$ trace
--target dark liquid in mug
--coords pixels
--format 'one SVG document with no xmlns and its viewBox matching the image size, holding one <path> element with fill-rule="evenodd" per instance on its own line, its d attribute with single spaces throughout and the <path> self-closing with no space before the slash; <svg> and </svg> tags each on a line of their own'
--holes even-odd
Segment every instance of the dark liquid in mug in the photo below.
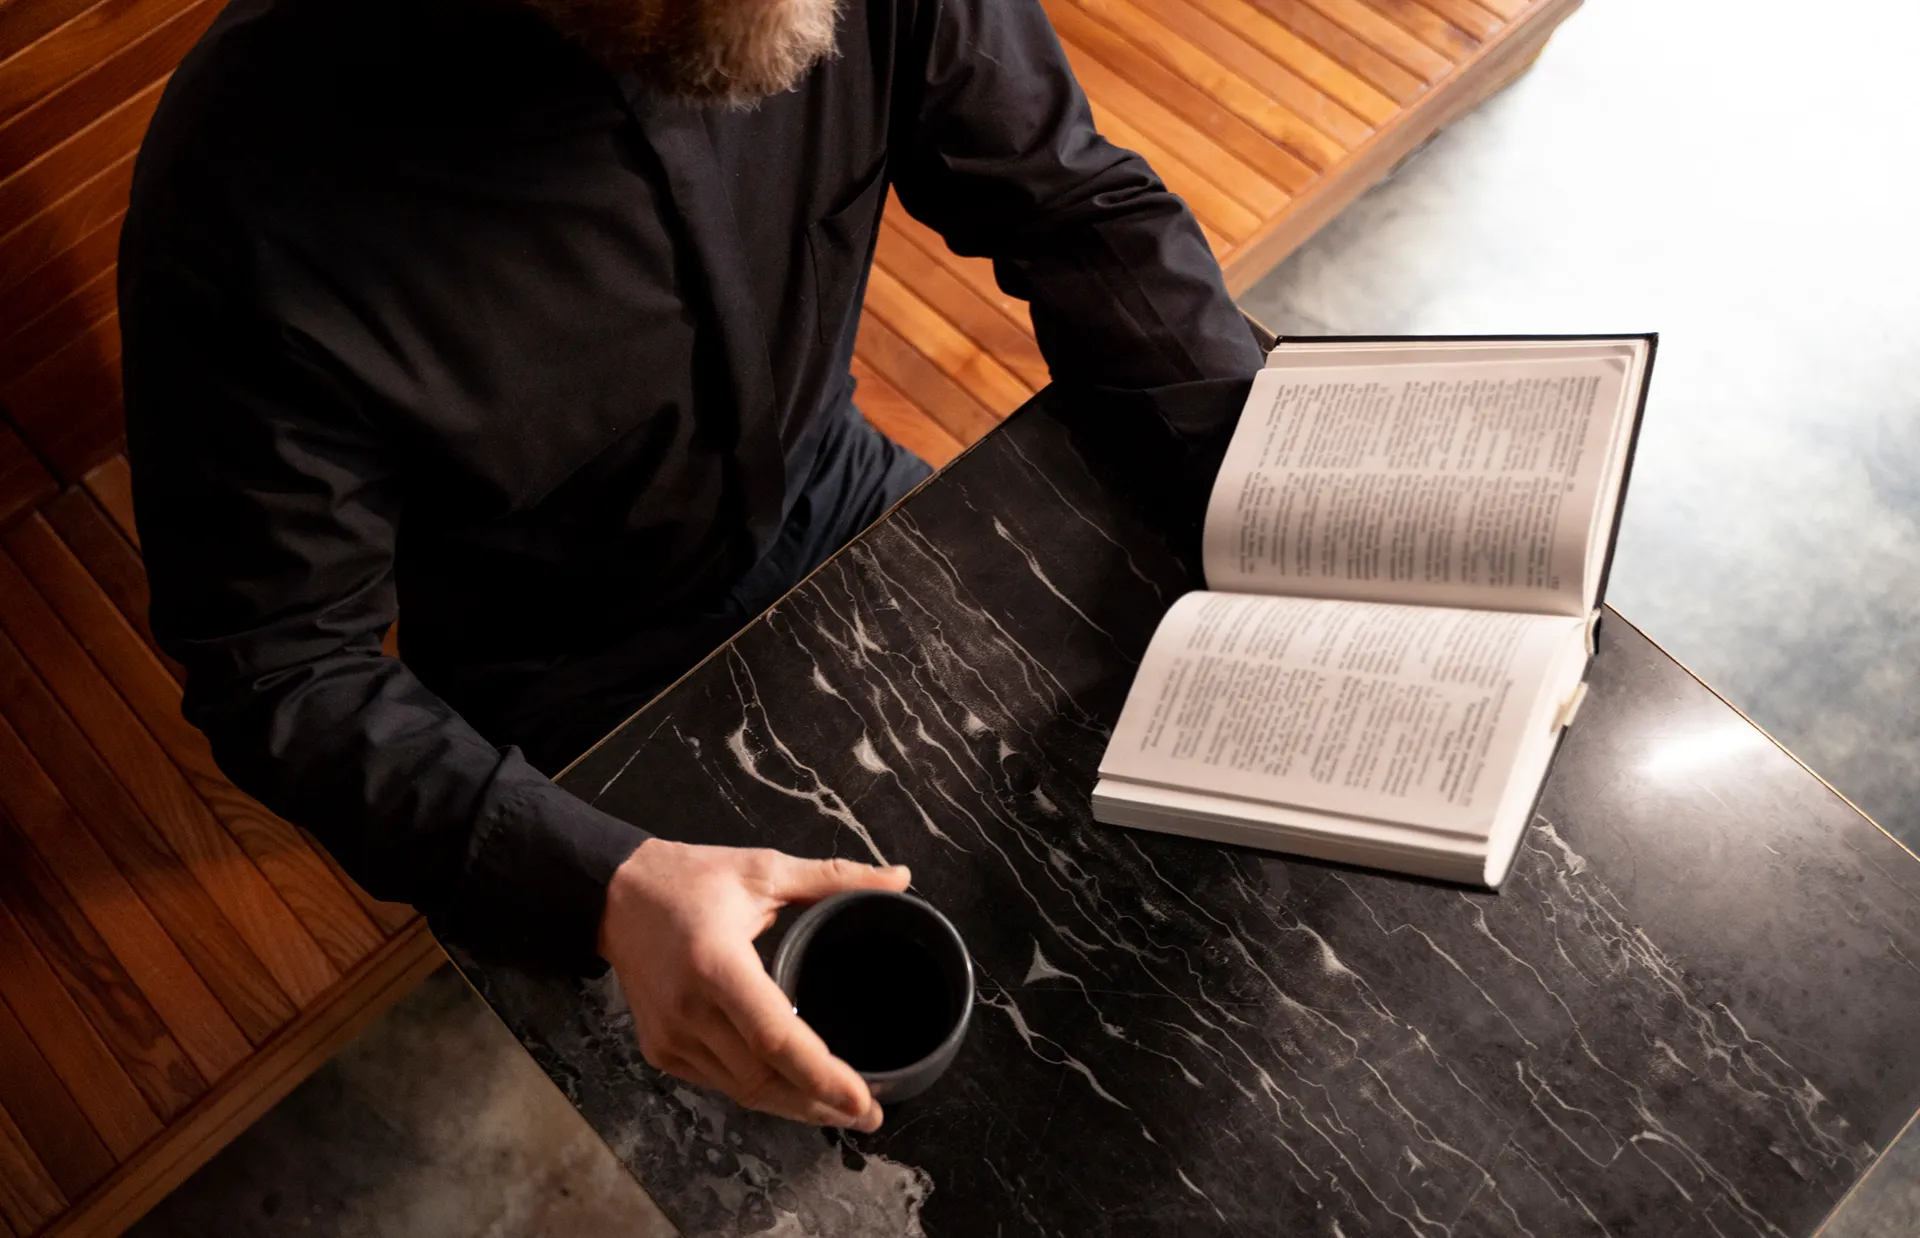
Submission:
<svg viewBox="0 0 1920 1238">
<path fill-rule="evenodd" d="M 825 935 L 808 944 L 798 979 L 796 1004 L 801 1018 L 819 1034 L 831 1051 L 856 1069 L 871 1074 L 910 1066 L 936 1049 L 951 1030 L 959 1012 L 941 961 L 925 947 L 907 937 L 884 932 L 851 932 Z"/>
</svg>

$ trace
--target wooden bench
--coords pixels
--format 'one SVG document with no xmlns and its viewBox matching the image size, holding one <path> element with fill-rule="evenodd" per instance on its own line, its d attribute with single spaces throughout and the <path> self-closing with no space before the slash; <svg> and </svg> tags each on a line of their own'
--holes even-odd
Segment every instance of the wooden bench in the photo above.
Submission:
<svg viewBox="0 0 1920 1238">
<path fill-rule="evenodd" d="M 113 261 L 135 152 L 169 72 L 218 12 L 222 0 L 0 0 L 0 1237 L 117 1233 L 442 958 L 422 922 L 407 909 L 372 902 L 305 837 L 229 786 L 214 767 L 203 739 L 180 720 L 178 676 L 152 645 L 122 444 Z M 1442 126 L 1520 72 L 1578 0 L 1046 0 L 1105 130 L 1146 154 L 1194 208 L 1239 291 Z M 856 360 L 862 406 L 878 424 L 937 463 L 953 457 L 1046 380 L 1023 305 L 998 292 L 986 263 L 957 258 L 894 207 L 884 224 Z"/>
</svg>

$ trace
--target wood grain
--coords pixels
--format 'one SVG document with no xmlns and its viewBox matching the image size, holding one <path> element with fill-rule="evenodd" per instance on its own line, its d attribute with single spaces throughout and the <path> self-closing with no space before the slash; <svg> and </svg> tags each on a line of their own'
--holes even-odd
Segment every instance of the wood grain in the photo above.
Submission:
<svg viewBox="0 0 1920 1238">
<path fill-rule="evenodd" d="M 0 385 L 0 398 L 12 409 L 23 434 L 35 450 L 63 480 L 73 481 L 115 449 L 123 426 L 120 366 L 121 341 L 117 312 L 84 327 L 65 344 L 23 374 Z"/>
<path fill-rule="evenodd" d="M 856 405 L 872 424 L 935 468 L 943 467 L 964 450 L 961 441 L 926 417 L 916 404 L 875 371 L 857 355 L 850 367 L 858 385 L 855 395 Z"/>
<path fill-rule="evenodd" d="M 972 443 L 993 427 L 1009 410 L 992 411 L 968 393 L 884 323 L 872 316 L 864 316 L 859 329 L 856 354 L 874 370 L 901 391 L 912 391 L 916 402 L 939 427 L 963 443 Z"/>
<path fill-rule="evenodd" d="M 102 282 L 111 287 L 116 277 L 117 248 L 125 213 L 124 209 L 113 211 L 57 256 L 58 260 L 41 265 L 20 279 L 0 297 L 0 340 L 32 329 L 45 344 L 39 353 L 25 358 L 13 372 L 25 373 L 69 338 L 67 330 L 72 324 L 98 322 L 106 314 L 92 312 L 84 291 Z M 12 226 L 1 222 L 0 229 Z"/>
<path fill-rule="evenodd" d="M 1178 8 L 1169 10 L 1171 22 L 1185 21 L 1184 12 L 1203 13 L 1273 61 L 1288 68 L 1372 128 L 1384 123 L 1397 114 L 1399 102 L 1288 26 L 1279 23 L 1248 0 L 1188 0 Z M 1344 143 L 1351 148 L 1355 141 L 1349 138 Z"/>
<path fill-rule="evenodd" d="M 159 835 L 4 633 L 0 633 L 0 701 L 7 719 L 0 723 L 0 767 L 9 771 L 0 793 L 44 858 L 52 863 L 141 986 L 205 1077 L 218 1077 L 295 1016 L 293 1005 L 192 872 Z M 161 931 L 155 940 L 145 937 L 156 921 Z M 218 1002 L 204 1002 L 209 989 Z"/>
<path fill-rule="evenodd" d="M 1492 35 L 1505 23 L 1502 16 L 1474 0 L 1418 0 L 1421 6 L 1437 15 L 1468 36 L 1477 43 Z"/>
<path fill-rule="evenodd" d="M 0 623 L 111 770 L 177 855 L 184 859 L 282 989 L 300 1006 L 315 1000 L 338 976 L 339 971 L 126 705 L 8 555 L 0 554 Z"/>
<path fill-rule="evenodd" d="M 1251 4 L 1284 28 L 1318 49 L 1403 106 L 1412 104 L 1425 92 L 1427 79 L 1399 64 L 1355 33 L 1312 6 L 1309 0 L 1248 0 Z"/>
<path fill-rule="evenodd" d="M 184 683 L 184 669 L 158 649 L 149 625 L 150 590 L 140 557 L 121 535 L 87 489 L 76 484 L 43 505 L 39 513 L 53 526 L 59 537 L 84 566 L 87 573 L 112 600 L 114 606 L 156 654 L 176 682 Z"/>
<path fill-rule="evenodd" d="M 9 4 L 0 5 L 0 63 L 10 58 L 26 46 L 102 0 L 13 0 Z"/>
<path fill-rule="evenodd" d="M 0 1215 L 16 1234 L 32 1234 L 66 1207 L 66 1201 L 22 1133 L 4 1109 L 0 1107 Z"/>
<path fill-rule="evenodd" d="M 1455 61 L 1429 46 L 1412 33 L 1361 0 L 1305 0 L 1309 5 L 1423 80 L 1431 82 L 1449 73 L 1455 66 Z"/>
<path fill-rule="evenodd" d="M 1579 7 L 1580 0 L 1539 0 L 1523 21 L 1505 27 L 1471 60 L 1463 63 L 1455 74 L 1437 85 L 1418 106 L 1403 111 L 1351 155 L 1347 176 L 1325 178 L 1300 195 L 1290 208 L 1244 244 L 1225 269 L 1229 291 L 1239 294 L 1281 259 L 1295 250 L 1364 190 L 1381 179 L 1427 139 L 1503 87 L 1531 64 L 1559 24 Z"/>
<path fill-rule="evenodd" d="M 0 1000 L 0 1104 L 25 1137 L 25 1141 L 59 1189 L 68 1198 L 78 1197 L 112 1171 L 115 1161 L 48 1062 L 28 1036 L 7 1003 Z"/>
<path fill-rule="evenodd" d="M 1437 52 L 1456 62 L 1469 56 L 1478 48 L 1478 41 L 1447 21 L 1421 0 L 1367 0 L 1368 5 Z"/>
<path fill-rule="evenodd" d="M 146 30 L 124 46 L 0 122 L 0 176 L 42 152 L 51 150 L 119 102 L 132 97 L 151 83 L 168 75 L 224 6 L 220 0 L 200 0 L 190 8 Z"/>
<path fill-rule="evenodd" d="M 136 525 L 132 498 L 130 469 L 125 455 L 109 456 L 85 475 L 83 483 L 122 534 L 135 549 L 139 549 L 140 541 Z"/>
<path fill-rule="evenodd" d="M 0 420 L 0 527 L 51 497 L 56 485 L 51 475 L 26 447 L 9 424 Z"/>
<path fill-rule="evenodd" d="M 1256 197 L 1252 185 L 1268 185 L 1256 173 L 1191 123 L 1095 59 L 1080 54 L 1070 46 L 1067 54 L 1077 76 L 1099 93 L 1090 103 L 1101 133 L 1116 144 L 1142 154 L 1167 186 L 1183 197 L 1203 224 L 1236 241 L 1259 228 L 1262 214 L 1235 194 Z"/>
<path fill-rule="evenodd" d="M 11 908 L 10 900 L 0 899 L 0 996 L 15 1012 L 23 1027 L 58 1075 L 76 1084 L 75 1099 L 114 1157 L 123 1160 L 162 1129 L 161 1121 L 35 945 Z M 12 878 L 0 873 L 0 882 L 11 883 Z"/>
<path fill-rule="evenodd" d="M 871 274 L 866 306 L 868 315 L 886 324 L 903 338 L 913 340 L 915 348 L 988 408 L 1004 414 L 1029 399 L 1034 390 L 884 269 L 876 268 Z"/>
<path fill-rule="evenodd" d="M 997 282 L 992 262 L 986 258 L 958 254 L 949 249 L 939 234 L 907 213 L 896 196 L 891 196 L 883 220 L 883 228 L 896 231 L 927 254 L 972 290 L 984 302 L 994 307 L 1011 324 L 1029 338 L 1034 335 L 1027 303 L 1002 291 Z"/>
<path fill-rule="evenodd" d="M 79 335 L 97 327 L 115 313 L 117 298 L 116 273 L 110 262 L 95 275 L 76 288 L 65 299 L 29 320 L 15 324 L 0 319 L 0 386 L 8 385 L 66 346 Z M 21 305 L 11 295 L 5 313 L 10 317 L 18 311 Z"/>
<path fill-rule="evenodd" d="M 233 786 L 220 772 L 204 736 L 181 717 L 181 690 L 149 644 L 131 627 L 43 518 L 36 514 L 19 522 L 0 536 L 12 558 L 181 771 L 222 824 L 259 867 L 337 968 L 344 970 L 377 946 L 384 936 L 296 830 Z"/>
<path fill-rule="evenodd" d="M 236 1006 L 260 1042 L 295 1016 L 291 1003 L 281 996 L 172 854 L 151 841 L 143 848 L 105 847 L 66 800 L 9 720 L 0 716 L 0 804 L 83 913 L 205 1079 L 220 1079 L 247 1057 L 254 1046 L 232 1012 Z M 189 958 L 197 955 L 229 996 L 224 1002 Z M 122 872 L 109 853 L 116 850 L 135 861 Z M 270 996 L 265 1003 L 254 995 L 257 988 Z"/>
<path fill-rule="evenodd" d="M 35 1238 L 79 1238 L 118 1234 L 398 999 L 447 960 L 422 920 L 415 919 L 404 932 L 391 939 L 259 1051 L 226 1085 L 215 1089 L 169 1130 L 166 1138 L 152 1142 Z"/>
<path fill-rule="evenodd" d="M 1316 169 L 1167 65 L 1074 3 L 1055 3 L 1050 12 L 1057 30 L 1072 51 L 1103 65 L 1207 134 L 1258 174 L 1279 193 L 1282 207 L 1288 195 L 1314 180 Z"/>
<path fill-rule="evenodd" d="M 92 1124 L 117 1159 L 123 1159 L 159 1127 L 154 1118 L 171 1119 L 206 1090 L 206 1083 L 79 908 L 6 813 L 0 811 L 0 898 L 23 930 L 22 943 L 30 939 L 70 1000 L 86 1013 L 78 1027 L 90 1026 L 118 1068 L 78 1072 L 65 1068 L 68 1053 L 78 1052 L 85 1040 L 76 1031 L 51 1044 L 34 1039 L 90 1118 L 97 1110 L 110 1116 Z M 112 1090 L 116 1079 L 141 1095 L 152 1109 L 144 1116 L 123 1107 L 124 1125 L 111 1116 L 120 1099 Z M 42 1007 L 39 1016 L 51 1018 L 56 1007 Z M 16 1013 L 25 1024 L 33 1018 L 16 1006 Z"/>
<path fill-rule="evenodd" d="M 0 293 L 8 293 L 41 267 L 53 262 L 81 240 L 126 211 L 134 156 L 130 153 L 101 169 L 26 221 L 0 221 L 0 267 Z"/>
<path fill-rule="evenodd" d="M 876 261 L 892 278 L 930 306 L 1019 378 L 1027 387 L 1037 390 L 1048 382 L 1047 366 L 1029 329 L 1011 322 L 992 302 L 908 238 L 899 228 L 883 223 L 876 247 Z"/>
<path fill-rule="evenodd" d="M 0 61 L 0 119 L 7 119 L 108 58 L 160 24 L 192 7 L 196 0 L 104 0 Z M 45 0 L 14 0 L 16 8 Z"/>
<path fill-rule="evenodd" d="M 1299 153 L 1310 164 L 1321 169 L 1336 165 L 1348 149 L 1364 140 L 1372 126 L 1278 61 L 1261 51 L 1204 12 L 1178 0 L 1078 0 L 1082 4 L 1271 135 L 1275 141 Z"/>
<path fill-rule="evenodd" d="M 59 144 L 24 161 L 0 146 L 0 219 L 27 220 L 63 194 L 68 187 L 86 178 L 96 169 L 137 149 L 159 100 L 165 79 L 154 81 L 129 98 L 118 103 Z"/>
</svg>

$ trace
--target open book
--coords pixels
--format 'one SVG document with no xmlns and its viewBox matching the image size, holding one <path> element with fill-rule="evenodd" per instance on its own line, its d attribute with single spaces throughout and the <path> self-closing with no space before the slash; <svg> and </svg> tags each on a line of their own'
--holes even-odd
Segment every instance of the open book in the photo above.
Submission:
<svg viewBox="0 0 1920 1238">
<path fill-rule="evenodd" d="M 1652 336 L 1291 340 L 1274 349 L 1252 389 L 1211 494 L 1202 537 L 1207 590 L 1182 596 L 1153 635 L 1102 761 L 1091 802 L 1097 820 L 1490 886 L 1504 879 L 1562 733 L 1578 706 L 1656 344 Z"/>
</svg>

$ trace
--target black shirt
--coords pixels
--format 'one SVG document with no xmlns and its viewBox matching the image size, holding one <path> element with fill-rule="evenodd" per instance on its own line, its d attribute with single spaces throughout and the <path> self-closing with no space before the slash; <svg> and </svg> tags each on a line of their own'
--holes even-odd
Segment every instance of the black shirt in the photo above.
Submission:
<svg viewBox="0 0 1920 1238">
<path fill-rule="evenodd" d="M 888 185 L 958 252 L 993 257 L 1002 287 L 1027 300 L 1053 376 L 1138 389 L 1251 373 L 1259 360 L 1193 219 L 1138 157 L 1102 141 L 1036 0 L 855 0 L 843 6 L 839 56 L 753 110 L 696 109 L 651 98 L 642 81 L 610 74 L 532 14 L 497 0 L 236 0 L 171 79 L 140 156 L 119 264 L 129 444 L 157 638 L 188 670 L 185 709 L 236 784 L 317 835 L 370 891 L 458 921 L 486 921 L 575 953 L 591 947 L 609 874 L 644 835 L 572 798 L 464 721 L 458 706 L 663 620 L 728 586 L 767 548 L 812 461 L 826 413 L 844 406 L 858 310 Z M 405 665 L 379 653 L 397 604 L 404 613 Z"/>
</svg>

